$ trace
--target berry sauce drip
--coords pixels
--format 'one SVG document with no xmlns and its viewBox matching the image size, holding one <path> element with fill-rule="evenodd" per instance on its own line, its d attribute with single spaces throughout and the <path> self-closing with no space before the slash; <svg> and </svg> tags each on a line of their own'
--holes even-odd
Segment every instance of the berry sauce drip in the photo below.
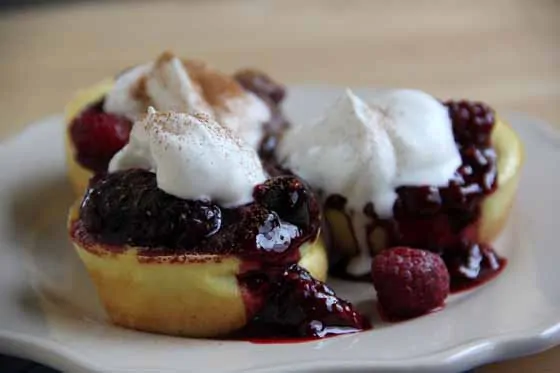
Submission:
<svg viewBox="0 0 560 373">
<path fill-rule="evenodd" d="M 268 180 L 254 189 L 254 203 L 227 209 L 207 201 L 184 200 L 168 194 L 158 188 L 155 174 L 146 170 L 134 169 L 99 175 L 93 178 L 82 202 L 76 230 L 85 230 L 95 242 L 117 247 L 127 244 L 140 247 L 142 256 L 187 253 L 218 254 L 225 255 L 232 254 L 245 258 L 257 257 L 258 261 L 284 262 L 283 257 L 293 257 L 301 244 L 317 236 L 320 224 L 319 207 L 315 197 L 304 184 L 294 177 L 281 177 Z M 79 238 L 84 234 L 75 234 Z M 288 200 L 292 203 L 284 204 Z"/>
<path fill-rule="evenodd" d="M 271 340 L 298 338 L 313 339 L 358 332 L 372 328 L 369 321 L 356 311 L 350 303 L 336 296 L 335 292 L 326 284 L 313 278 L 306 270 L 294 263 L 275 276 L 274 272 L 260 278 L 259 283 L 253 282 L 254 291 L 259 291 L 263 293 L 263 304 L 245 328 L 237 334 L 254 341 L 266 342 Z"/>
<path fill-rule="evenodd" d="M 127 118 L 103 112 L 103 101 L 100 101 L 81 112 L 71 123 L 69 128 L 70 136 L 76 150 L 76 160 L 84 167 L 96 173 L 106 171 L 109 163 L 113 156 L 128 142 L 132 124 Z"/>
<path fill-rule="evenodd" d="M 498 275 L 507 263 L 506 259 L 499 257 L 489 245 L 481 244 L 465 241 L 455 250 L 449 250 L 443 253 L 442 257 L 445 262 L 450 274 L 451 281 L 450 285 L 452 292 L 459 292 L 468 290 L 478 285 L 489 281 Z"/>
<path fill-rule="evenodd" d="M 504 260 L 498 257 L 489 246 L 481 246 L 476 243 L 476 225 L 480 216 L 481 204 L 484 198 L 494 192 L 498 185 L 496 160 L 497 156 L 491 145 L 491 135 L 495 122 L 494 111 L 484 104 L 464 101 L 449 101 L 445 103 L 452 121 L 455 141 L 463 162 L 447 187 L 402 187 L 397 189 L 398 197 L 394 207 L 393 237 L 397 238 L 400 244 L 415 247 L 421 247 L 442 254 L 451 275 L 452 290 L 456 291 L 486 281 L 492 273 L 496 274 L 503 266 Z"/>
<path fill-rule="evenodd" d="M 494 192 L 498 188 L 497 156 L 491 145 L 491 136 L 495 123 L 494 110 L 482 103 L 463 101 L 449 101 L 444 103 L 448 110 L 452 122 L 454 138 L 462 160 L 462 164 L 446 187 L 423 186 L 419 187 L 404 186 L 397 189 L 397 199 L 393 208 L 393 219 L 382 220 L 377 217 L 371 204 L 364 206 L 364 213 L 375 220 L 375 225 L 383 225 L 387 233 L 386 247 L 403 246 L 422 248 L 442 255 L 450 273 L 452 291 L 458 291 L 486 281 L 498 274 L 505 265 L 505 259 L 499 258 L 490 247 L 476 243 L 476 227 L 480 217 L 481 204 L 484 198 Z M 345 199 L 339 196 L 330 196 L 327 200 L 328 207 L 343 211 Z M 335 266 L 336 273 L 346 266 L 343 262 Z M 373 223 L 369 230 L 374 228 Z"/>
</svg>

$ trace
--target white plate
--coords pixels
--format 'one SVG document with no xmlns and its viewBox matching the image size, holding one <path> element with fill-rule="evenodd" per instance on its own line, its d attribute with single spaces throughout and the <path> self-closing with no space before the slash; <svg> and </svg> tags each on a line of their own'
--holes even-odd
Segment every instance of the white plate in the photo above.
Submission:
<svg viewBox="0 0 560 373">
<path fill-rule="evenodd" d="M 560 178 L 558 170 L 560 158 L 560 136 L 543 123 L 522 115 L 510 115 L 508 119 L 522 137 L 526 147 L 527 159 L 517 200 L 506 229 L 496 246 L 509 260 L 509 265 L 500 277 L 477 290 L 450 298 L 443 311 L 398 324 L 382 324 L 375 318 L 372 287 L 366 284 L 332 282 L 341 295 L 351 300 L 374 319 L 375 330 L 308 343 L 271 345 L 177 338 L 125 330 L 108 324 L 88 277 L 68 242 L 65 227 L 66 211 L 73 197 L 65 178 L 62 119 L 58 116 L 42 120 L 0 146 L 0 352 L 26 357 L 69 372 L 247 372 L 312 371 L 316 372 L 371 371 L 457 372 L 489 362 L 537 352 L 560 343 L 560 284 L 557 280 L 560 252 L 558 248 L 558 225 Z M 322 87 L 298 87 L 290 92 L 286 110 L 294 120 L 308 120 L 315 116 L 339 94 L 341 89 Z"/>
</svg>

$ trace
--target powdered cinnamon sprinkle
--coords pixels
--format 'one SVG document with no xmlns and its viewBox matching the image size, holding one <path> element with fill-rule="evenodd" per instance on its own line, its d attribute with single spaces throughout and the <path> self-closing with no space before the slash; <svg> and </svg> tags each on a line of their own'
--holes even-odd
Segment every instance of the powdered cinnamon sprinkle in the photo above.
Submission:
<svg viewBox="0 0 560 373">
<path fill-rule="evenodd" d="M 142 121 L 145 131 L 154 133 L 158 142 L 166 147 L 170 144 L 164 144 L 163 134 L 168 134 L 178 136 L 183 136 L 187 130 L 187 126 L 200 125 L 205 127 L 212 135 L 216 139 L 221 139 L 232 142 L 242 150 L 243 144 L 239 138 L 228 128 L 222 126 L 213 120 L 208 114 L 200 112 L 188 114 L 172 112 L 158 112 L 148 109 L 148 113 L 144 117 Z"/>
<path fill-rule="evenodd" d="M 244 92 L 243 87 L 235 80 L 231 76 L 209 67 L 203 62 L 195 60 L 182 60 L 183 64 L 187 70 L 191 79 L 197 83 L 202 88 L 202 92 L 205 99 L 211 106 L 225 107 L 225 101 L 234 97 L 242 96 Z"/>
</svg>

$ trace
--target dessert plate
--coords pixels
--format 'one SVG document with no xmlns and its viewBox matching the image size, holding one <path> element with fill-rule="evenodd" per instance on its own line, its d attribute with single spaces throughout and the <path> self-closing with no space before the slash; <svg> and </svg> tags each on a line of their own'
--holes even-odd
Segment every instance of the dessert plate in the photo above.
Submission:
<svg viewBox="0 0 560 373">
<path fill-rule="evenodd" d="M 332 284 L 339 293 L 372 318 L 375 328 L 367 332 L 315 341 L 287 344 L 258 344 L 242 341 L 226 341 L 179 338 L 132 331 L 116 327 L 108 323 L 89 278 L 68 241 L 65 226 L 67 209 L 74 198 L 65 176 L 62 116 L 52 116 L 29 126 L 24 132 L 0 145 L 0 352 L 31 359 L 68 372 L 332 372 L 358 371 L 407 372 L 457 372 L 489 362 L 541 351 L 560 343 L 560 284 L 557 280 L 560 251 L 557 246 L 560 174 L 557 169 L 560 158 L 560 135 L 542 122 L 519 113 L 506 116 L 525 143 L 527 156 L 518 195 L 506 229 L 495 244 L 497 250 L 508 258 L 510 264 L 497 279 L 477 289 L 450 297 L 444 310 L 401 323 L 389 324 L 381 322 L 376 313 L 372 285 L 332 280 Z M 312 120 L 343 91 L 338 87 L 300 86 L 290 89 L 286 106 L 287 114 L 295 121 Z M 356 89 L 359 94 L 367 97 L 368 89 Z"/>
</svg>

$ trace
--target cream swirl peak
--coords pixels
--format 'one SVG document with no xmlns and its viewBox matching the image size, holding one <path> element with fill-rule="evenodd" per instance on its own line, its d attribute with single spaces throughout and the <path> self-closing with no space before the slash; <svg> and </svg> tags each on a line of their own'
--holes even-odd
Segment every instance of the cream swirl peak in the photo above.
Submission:
<svg viewBox="0 0 560 373">
<path fill-rule="evenodd" d="M 195 200 L 210 200 L 225 207 L 232 207 L 251 202 L 254 187 L 267 179 L 256 151 L 239 139 L 228 129 L 223 127 L 206 114 L 190 114 L 170 112 L 157 112 L 150 107 L 146 116 L 134 124 L 128 144 L 114 156 L 109 165 L 109 172 L 134 168 L 142 168 L 156 173 L 158 187 L 164 191 L 179 198 Z"/>
<path fill-rule="evenodd" d="M 204 112 L 226 127 L 231 129 L 254 148 L 257 148 L 263 135 L 262 124 L 271 119 L 271 111 L 267 104 L 254 94 L 246 90 L 232 77 L 212 69 L 201 63 L 193 61 L 183 61 L 169 53 L 165 53 L 155 62 L 137 66 L 127 71 L 118 77 L 113 88 L 107 95 L 104 102 L 104 111 L 121 115 L 136 121 L 145 113 L 148 106 L 154 106 L 157 110 L 190 113 Z"/>
</svg>

